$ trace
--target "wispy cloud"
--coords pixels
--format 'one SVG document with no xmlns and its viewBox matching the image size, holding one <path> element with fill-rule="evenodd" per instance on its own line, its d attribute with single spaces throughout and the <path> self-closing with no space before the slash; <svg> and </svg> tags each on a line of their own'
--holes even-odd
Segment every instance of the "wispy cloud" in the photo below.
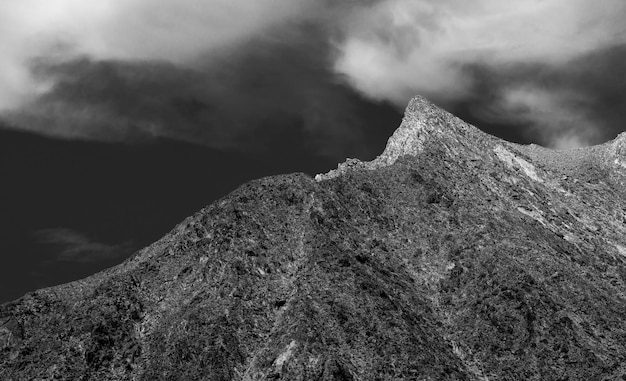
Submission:
<svg viewBox="0 0 626 381">
<path fill-rule="evenodd" d="M 539 134 L 551 147 L 558 149 L 577 148 L 599 142 L 602 138 L 602 134 L 596 126 L 596 122 L 587 113 L 587 109 L 593 102 L 587 95 L 567 89 L 547 89 L 540 84 L 534 84 L 531 80 L 527 82 L 500 88 L 498 94 L 488 107 L 478 111 L 483 119 L 495 123 L 499 122 L 504 125 L 514 123 L 527 125 L 535 134 Z"/>
<path fill-rule="evenodd" d="M 109 244 L 93 240 L 83 233 L 67 228 L 51 228 L 37 231 L 33 234 L 38 243 L 49 246 L 54 255 L 50 260 L 54 262 L 67 262 L 88 264 L 121 259 L 129 255 L 133 250 L 132 244 L 128 242 L 120 244 Z"/>
</svg>

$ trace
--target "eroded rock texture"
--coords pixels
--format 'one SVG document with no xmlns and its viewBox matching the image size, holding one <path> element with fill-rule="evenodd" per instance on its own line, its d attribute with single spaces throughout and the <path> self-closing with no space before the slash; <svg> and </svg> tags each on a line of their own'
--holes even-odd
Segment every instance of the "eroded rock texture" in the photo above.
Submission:
<svg viewBox="0 0 626 381">
<path fill-rule="evenodd" d="M 315 180 L 302 173 L 254 180 L 187 219 L 163 239 L 142 250 L 122 264 L 84 280 L 32 293 L 0 307 L 0 380 L 598 380 L 626 380 L 626 135 L 604 145 L 573 151 L 556 152 L 533 146 L 518 146 L 487 135 L 418 97 L 407 108 L 405 120 L 379 158 L 367 164 L 353 159 Z"/>
</svg>

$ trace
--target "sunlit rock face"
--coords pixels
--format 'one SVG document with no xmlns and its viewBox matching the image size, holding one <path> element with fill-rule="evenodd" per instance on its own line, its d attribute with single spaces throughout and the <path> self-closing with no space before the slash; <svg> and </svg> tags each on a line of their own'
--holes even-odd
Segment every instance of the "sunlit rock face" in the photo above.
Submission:
<svg viewBox="0 0 626 381">
<path fill-rule="evenodd" d="M 384 154 L 371 162 L 350 161 L 315 179 L 301 173 L 251 181 L 186 220 L 161 240 L 135 254 L 123 264 L 80 281 L 35 292 L 0 307 L 0 379 L 171 380 L 626 380 L 626 210 L 624 136 L 603 145 L 570 151 L 552 151 L 536 146 L 518 146 L 487 135 L 418 97 L 409 104 L 403 124 L 390 139 Z"/>
<path fill-rule="evenodd" d="M 626 132 L 622 133 L 612 142 L 610 151 L 612 155 L 611 156 L 614 164 L 623 168 L 626 169 Z"/>
</svg>

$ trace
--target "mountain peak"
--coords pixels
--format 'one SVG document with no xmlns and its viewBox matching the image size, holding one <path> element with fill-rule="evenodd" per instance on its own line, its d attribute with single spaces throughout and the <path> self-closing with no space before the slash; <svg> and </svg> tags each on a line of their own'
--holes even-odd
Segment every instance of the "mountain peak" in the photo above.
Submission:
<svg viewBox="0 0 626 381">
<path fill-rule="evenodd" d="M 332 170 L 325 174 L 319 174 L 315 176 L 316 181 L 327 180 L 338 176 L 350 170 L 357 169 L 373 170 L 394 164 L 400 157 L 407 155 L 414 156 L 421 152 L 428 141 L 437 140 L 450 142 L 464 140 L 471 136 L 483 138 L 487 135 L 475 127 L 468 124 L 452 114 L 440 108 L 422 96 L 414 96 L 405 110 L 403 121 L 390 138 L 383 153 L 370 162 L 363 162 L 357 159 L 348 158 L 345 162 L 339 164 L 337 169 Z"/>
</svg>

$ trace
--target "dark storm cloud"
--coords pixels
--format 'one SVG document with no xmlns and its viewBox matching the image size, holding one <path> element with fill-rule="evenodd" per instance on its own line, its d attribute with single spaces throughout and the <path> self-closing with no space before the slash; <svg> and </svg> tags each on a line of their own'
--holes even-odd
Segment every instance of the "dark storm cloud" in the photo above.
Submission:
<svg viewBox="0 0 626 381">
<path fill-rule="evenodd" d="M 126 24 L 128 16 L 119 20 L 120 27 L 133 29 L 125 43 L 106 35 L 104 50 L 96 50 L 88 44 L 83 49 L 73 48 L 72 52 L 34 58 L 29 61 L 28 79 L 42 88 L 38 95 L 21 101 L 20 107 L 6 110 L 1 116 L 14 127 L 61 138 L 132 142 L 161 137 L 176 139 L 220 149 L 265 150 L 282 139 L 282 135 L 298 136 L 303 148 L 320 155 L 369 155 L 374 154 L 363 133 L 363 125 L 371 121 L 371 112 L 388 113 L 389 106 L 372 104 L 339 79 L 332 69 L 333 47 L 331 38 L 337 34 L 336 20 L 356 5 L 368 3 L 356 1 L 338 3 L 303 0 L 292 2 L 284 9 L 271 11 L 287 0 L 265 0 L 253 6 L 243 1 L 211 1 L 188 21 L 179 16 L 168 19 L 163 9 L 158 11 L 177 37 L 142 41 L 147 29 L 156 28 L 157 37 L 167 31 L 148 22 L 133 20 Z M 186 0 L 177 5 L 179 14 L 188 14 L 191 6 L 200 6 L 201 2 Z M 220 18 L 218 25 L 198 25 L 192 32 L 187 25 Z M 262 6 L 264 10 L 253 16 L 249 13 Z M 151 2 L 132 0 L 149 8 Z M 157 2 L 167 9 L 173 6 L 168 2 Z M 233 25 L 223 26 L 228 18 Z M 177 24 L 186 24 L 181 32 Z M 249 26 L 246 18 L 253 18 Z M 113 36 L 121 34 L 115 29 Z"/>
<path fill-rule="evenodd" d="M 52 228 L 37 231 L 33 235 L 37 242 L 50 247 L 50 250 L 54 253 L 54 257 L 48 261 L 53 262 L 94 263 L 115 260 L 127 257 L 133 250 L 131 243 L 115 244 L 108 244 L 95 241 L 83 234 L 74 230 L 65 228 Z"/>
<path fill-rule="evenodd" d="M 87 57 L 57 64 L 42 62 L 35 68 L 34 75 L 56 83 L 49 92 L 28 103 L 17 112 L 5 112 L 5 117 L 15 125 L 52 136 L 79 139 L 92 139 L 108 141 L 134 141 L 158 137 L 166 137 L 222 149 L 263 150 L 279 135 L 291 129 L 299 133 L 313 152 L 326 155 L 347 151 L 357 155 L 368 154 L 361 127 L 371 116 L 361 112 L 364 104 L 377 108 L 339 80 L 330 68 L 331 49 L 324 31 L 317 25 L 306 24 L 290 27 L 288 36 L 252 39 L 239 49 L 197 61 L 192 68 L 165 62 L 96 61 Z"/>
</svg>

